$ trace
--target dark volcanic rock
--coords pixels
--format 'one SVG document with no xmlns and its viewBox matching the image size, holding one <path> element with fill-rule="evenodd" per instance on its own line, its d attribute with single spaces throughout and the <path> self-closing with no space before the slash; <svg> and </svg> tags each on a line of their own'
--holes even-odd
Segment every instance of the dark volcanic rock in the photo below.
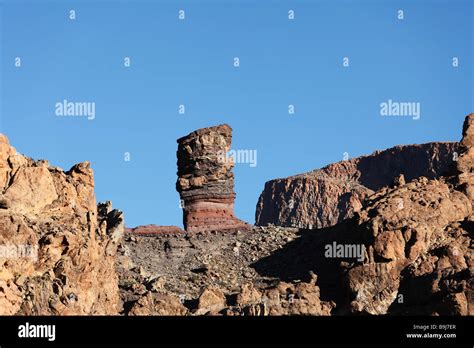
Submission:
<svg viewBox="0 0 474 348">
<path fill-rule="evenodd" d="M 272 224 L 282 226 L 290 226 L 304 228 L 320 228 L 334 225 L 348 218 L 361 209 L 365 199 L 379 189 L 391 185 L 396 177 L 402 174 L 407 182 L 422 176 L 432 179 L 437 178 L 447 173 L 452 166 L 456 158 L 455 153 L 458 148 L 458 143 L 430 143 L 420 145 L 398 146 L 382 151 L 375 152 L 371 155 L 356 158 L 332 164 L 315 171 L 282 179 L 277 179 L 267 182 L 258 202 L 256 212 L 256 225 L 263 225 Z"/>
<path fill-rule="evenodd" d="M 235 217 L 233 207 L 235 196 L 234 189 L 234 179 L 232 171 L 233 163 L 226 155 L 230 149 L 232 138 L 232 129 L 226 124 L 213 127 L 200 129 L 178 140 L 177 162 L 178 166 L 178 178 L 176 186 L 182 201 L 184 226 L 187 232 L 200 232 L 214 230 L 233 230 L 246 227 L 248 225 Z"/>
<path fill-rule="evenodd" d="M 303 229 L 275 226 L 254 227 L 250 230 L 226 233 L 156 234 L 148 237 L 140 235 L 125 240 L 121 249 L 122 256 L 129 268 L 119 266 L 121 294 L 125 303 L 123 314 L 250 315 L 298 315 L 383 314 L 473 315 L 474 283 L 473 279 L 474 259 L 472 236 L 474 232 L 473 207 L 469 194 L 472 165 L 470 155 L 473 144 L 470 115 L 465 124 L 459 160 L 455 154 L 457 143 L 437 143 L 395 148 L 354 160 L 334 164 L 312 174 L 320 181 L 321 188 L 317 193 L 322 203 L 333 204 L 333 194 L 352 189 L 347 207 L 353 207 L 361 194 L 365 196 L 357 211 L 347 215 L 347 219 L 332 226 L 318 229 Z M 300 177 L 307 182 L 307 190 L 311 188 L 310 174 Z M 334 216 L 327 214 L 324 221 L 329 222 L 338 214 Z"/>
</svg>

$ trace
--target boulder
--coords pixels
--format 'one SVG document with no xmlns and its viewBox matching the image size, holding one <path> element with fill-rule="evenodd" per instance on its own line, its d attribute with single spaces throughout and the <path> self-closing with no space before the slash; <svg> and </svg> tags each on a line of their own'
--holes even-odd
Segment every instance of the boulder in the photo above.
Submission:
<svg viewBox="0 0 474 348">
<path fill-rule="evenodd" d="M 178 297 L 166 292 L 148 292 L 134 303 L 128 315 L 133 316 L 146 316 L 155 315 L 178 316 L 182 316 L 187 314 L 188 310 L 180 301 Z"/>
</svg>

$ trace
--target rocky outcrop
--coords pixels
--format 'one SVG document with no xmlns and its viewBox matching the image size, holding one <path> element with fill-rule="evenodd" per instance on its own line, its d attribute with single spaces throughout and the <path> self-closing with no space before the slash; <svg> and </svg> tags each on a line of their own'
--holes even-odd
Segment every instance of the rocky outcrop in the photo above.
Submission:
<svg viewBox="0 0 474 348">
<path fill-rule="evenodd" d="M 123 232 L 123 217 L 120 211 L 112 210 L 110 203 L 102 204 L 97 208 L 94 192 L 94 182 L 92 170 L 87 162 L 75 165 L 67 172 L 49 165 L 47 161 L 35 161 L 19 154 L 10 146 L 6 137 L 0 134 L 0 246 L 2 250 L 0 257 L 0 315 L 67 315 L 118 314 L 120 300 L 118 290 L 118 281 L 114 266 L 114 259 L 118 243 Z"/>
<path fill-rule="evenodd" d="M 284 282 L 280 282 L 275 286 L 268 289 L 259 290 L 250 284 L 244 284 L 240 292 L 237 296 L 236 306 L 229 309 L 226 314 L 240 314 L 254 316 L 263 316 L 270 315 L 274 316 L 291 315 L 302 315 L 329 316 L 336 303 L 320 300 L 320 289 L 316 284 L 317 276 L 311 282 L 299 282 L 295 284 Z"/>
<path fill-rule="evenodd" d="M 435 143 L 412 146 L 400 146 L 368 156 L 334 164 L 314 172 L 274 182 L 268 197 L 261 200 L 279 202 L 275 214 L 284 224 L 313 227 L 304 229 L 275 226 L 249 226 L 235 218 L 232 166 L 223 156 L 230 147 L 231 129 L 225 125 L 199 130 L 178 141 L 178 190 L 183 201 L 186 232 L 177 227 L 149 225 L 125 230 L 123 214 L 107 202 L 96 205 L 93 175 L 89 163 L 79 163 L 66 172 L 43 161 L 35 161 L 18 154 L 4 136 L 0 136 L 0 314 L 37 315 L 59 314 L 194 315 L 294 315 L 387 314 L 474 315 L 474 257 L 472 242 L 474 227 L 473 186 L 473 114 L 466 117 L 461 144 L 453 143 Z M 280 209 L 285 204 L 294 214 Z M 263 203 L 260 213 L 261 220 L 266 207 Z"/>
<path fill-rule="evenodd" d="M 323 188 L 318 192 L 322 202 L 333 202 L 331 186 L 348 189 L 364 194 L 364 203 L 340 222 L 320 229 L 299 229 L 271 225 L 227 233 L 157 234 L 151 238 L 139 235 L 124 241 L 124 247 L 135 268 L 123 270 L 122 293 L 132 311 L 124 314 L 147 313 L 201 315 L 345 315 L 349 314 L 394 315 L 473 315 L 474 284 L 473 280 L 474 256 L 471 236 L 474 231 L 473 202 L 469 195 L 471 166 L 470 155 L 473 142 L 470 125 L 471 115 L 466 120 L 458 159 L 456 143 L 436 143 L 390 149 L 371 156 L 334 164 L 316 172 Z M 348 180 L 334 179 L 335 172 Z M 169 304 L 159 300 L 163 296 L 169 299 Z M 375 177 L 377 170 L 386 176 Z M 415 164 L 410 158 L 418 156 Z M 406 168 L 399 167 L 401 162 Z"/>
<path fill-rule="evenodd" d="M 402 313 L 468 315 L 468 300 L 472 295 L 472 270 L 474 266 L 471 241 L 472 226 L 467 225 L 467 219 L 472 212 L 472 205 L 468 198 L 462 193 L 452 189 L 443 181 L 429 180 L 424 177 L 395 188 L 384 188 L 371 197 L 368 205 L 359 212 L 354 220 L 342 225 L 343 237 L 336 240 L 341 244 L 356 244 L 363 245 L 365 250 L 364 260 L 353 264 L 340 264 L 344 269 L 344 280 L 351 298 L 350 311 L 354 313 L 385 314 L 390 311 Z"/>
<path fill-rule="evenodd" d="M 459 155 L 456 168 L 458 172 L 458 183 L 462 191 L 474 202 L 474 114 L 471 114 L 466 117 L 463 127 L 463 137 L 460 143 Z"/>
<path fill-rule="evenodd" d="M 247 224 L 237 219 L 234 215 L 233 207 L 235 196 L 234 189 L 234 179 L 232 171 L 233 162 L 227 158 L 227 153 L 230 149 L 232 138 L 232 129 L 227 125 L 221 125 L 213 127 L 200 129 L 178 140 L 177 162 L 178 168 L 178 178 L 176 186 L 182 201 L 184 226 L 187 232 L 200 232 L 214 230 L 224 231 L 245 228 Z"/>
<path fill-rule="evenodd" d="M 175 234 L 185 233 L 185 231 L 180 228 L 176 226 L 168 226 L 148 225 L 140 226 L 133 228 L 126 228 L 124 232 L 131 236 L 135 235 L 150 236 L 158 235 Z"/>
<path fill-rule="evenodd" d="M 473 275 L 474 263 L 472 237 L 474 231 L 472 200 L 469 196 L 470 183 L 465 173 L 470 173 L 469 154 L 473 146 L 473 136 L 469 125 L 472 119 L 471 115 L 466 118 L 461 146 L 462 150 L 458 163 L 451 163 L 458 171 L 453 181 L 452 170 L 447 170 L 448 176 L 430 180 L 424 176 L 410 181 L 403 176 L 397 176 L 392 185 L 383 187 L 366 199 L 365 204 L 353 217 L 331 227 L 306 231 L 301 239 L 289 244 L 283 249 L 257 262 L 256 267 L 259 271 L 275 275 L 274 267 L 284 263 L 286 270 L 278 270 L 278 276 L 295 276 L 306 270 L 314 271 L 319 277 L 324 296 L 333 299 L 337 304 L 335 314 L 414 314 L 437 315 L 472 315 L 474 311 L 474 288 Z"/>
<path fill-rule="evenodd" d="M 319 228 L 331 226 L 348 218 L 361 209 L 366 198 L 381 188 L 389 186 L 399 174 L 403 174 L 406 180 L 410 181 L 423 176 L 432 179 L 438 178 L 448 172 L 456 159 L 457 143 L 430 143 L 421 145 L 398 146 L 382 151 L 375 152 L 371 155 L 356 158 L 332 164 L 315 171 L 282 179 L 277 179 L 267 182 L 257 204 L 256 215 L 256 225 L 263 225 L 272 224 L 282 226 L 291 226 L 303 228 Z"/>
</svg>

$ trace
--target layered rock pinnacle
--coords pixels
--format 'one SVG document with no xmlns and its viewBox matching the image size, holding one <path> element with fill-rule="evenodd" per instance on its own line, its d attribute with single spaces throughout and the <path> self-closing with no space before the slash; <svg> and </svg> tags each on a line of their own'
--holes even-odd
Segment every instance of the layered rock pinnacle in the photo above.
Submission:
<svg viewBox="0 0 474 348">
<path fill-rule="evenodd" d="M 177 140 L 178 144 L 177 158 L 178 176 L 176 187 L 180 195 L 183 209 L 183 223 L 187 232 L 201 232 L 213 230 L 232 230 L 243 228 L 248 225 L 235 217 L 233 207 L 235 196 L 234 189 L 234 177 L 232 171 L 234 164 L 232 160 L 227 158 L 226 154 L 230 150 L 232 138 L 232 128 L 225 124 L 218 126 L 196 130 L 188 135 Z"/>
</svg>

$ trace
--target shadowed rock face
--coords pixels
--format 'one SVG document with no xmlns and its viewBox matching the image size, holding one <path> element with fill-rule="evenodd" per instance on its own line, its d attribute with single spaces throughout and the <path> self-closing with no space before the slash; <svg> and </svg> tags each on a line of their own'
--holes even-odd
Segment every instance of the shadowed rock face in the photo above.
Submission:
<svg viewBox="0 0 474 348">
<path fill-rule="evenodd" d="M 275 253 L 258 261 L 254 266 L 260 273 L 286 279 L 298 278 L 312 270 L 318 275 L 322 298 L 333 300 L 337 303 L 336 312 L 340 314 L 388 314 L 467 315 L 474 315 L 473 253 L 472 240 L 474 225 L 471 176 L 473 170 L 471 153 L 474 145 L 473 117 L 472 113 L 465 120 L 459 160 L 450 165 L 457 169 L 457 173 L 447 168 L 448 176 L 430 180 L 424 176 L 406 183 L 400 176 L 392 186 L 385 186 L 369 197 L 362 208 L 353 217 L 331 227 L 303 232 L 303 236 Z M 349 257 L 341 258 L 326 257 L 325 252 L 330 245 L 359 246 L 364 251 L 360 258 Z"/>
<path fill-rule="evenodd" d="M 178 178 L 176 186 L 182 201 L 184 226 L 187 232 L 200 232 L 212 230 L 232 230 L 245 227 L 247 224 L 235 218 L 233 205 L 235 197 L 234 188 L 234 177 L 232 172 L 233 162 L 226 159 L 226 154 L 230 149 L 232 138 L 232 129 L 227 125 L 220 125 L 214 127 L 199 129 L 182 138 L 178 139 L 177 163 L 178 167 Z"/>
<path fill-rule="evenodd" d="M 100 204 L 98 210 L 95 197 L 93 173 L 88 162 L 77 164 L 67 172 L 49 165 L 47 161 L 35 161 L 19 154 L 10 146 L 6 137 L 0 134 L 0 246 L 12 248 L 16 253 L 0 256 L 0 315 L 71 315 L 118 314 L 120 302 L 118 291 L 118 281 L 114 266 L 114 259 L 119 241 L 123 232 L 123 216 L 121 212 L 112 209 L 110 203 Z M 21 253 L 28 249 L 32 252 Z"/>
<path fill-rule="evenodd" d="M 398 146 L 382 151 L 378 151 L 370 155 L 335 163 L 311 172 L 282 179 L 277 179 L 267 182 L 257 204 L 256 215 L 256 225 L 263 225 L 272 224 L 282 226 L 290 226 L 304 228 L 319 228 L 331 226 L 348 218 L 361 209 L 365 199 L 376 191 L 391 184 L 399 174 L 403 174 L 406 180 L 410 181 L 422 176 L 432 179 L 436 178 L 447 173 L 453 165 L 456 158 L 455 153 L 458 148 L 458 143 L 430 143 L 420 145 Z"/>
</svg>

